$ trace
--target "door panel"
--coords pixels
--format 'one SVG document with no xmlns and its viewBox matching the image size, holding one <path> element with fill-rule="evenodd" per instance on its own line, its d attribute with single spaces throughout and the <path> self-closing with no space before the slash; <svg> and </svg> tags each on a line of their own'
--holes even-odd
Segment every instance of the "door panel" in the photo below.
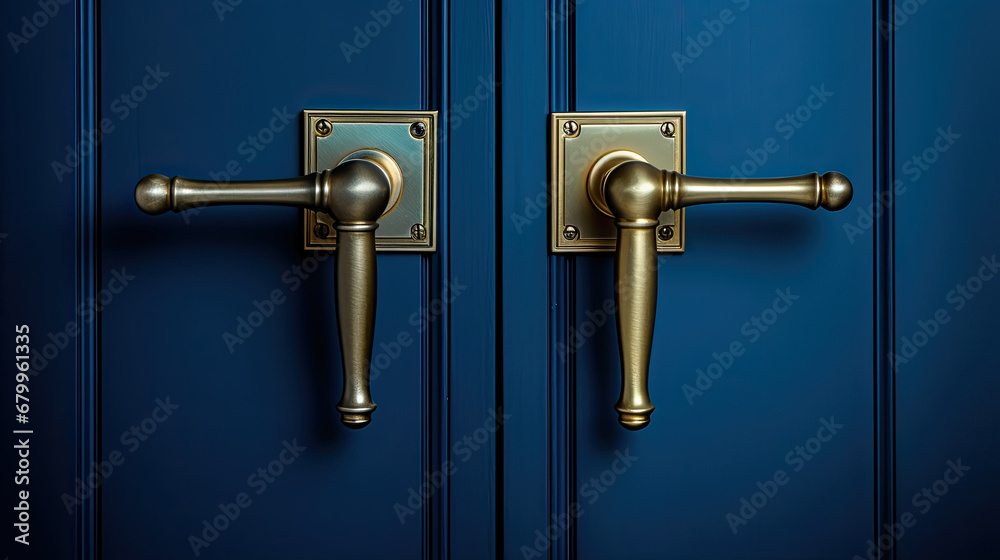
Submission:
<svg viewBox="0 0 1000 560">
<path fill-rule="evenodd" d="M 991 345 L 1000 299 L 994 288 L 996 237 L 988 170 L 998 77 L 990 70 L 992 26 L 1000 12 L 979 2 L 732 0 L 490 2 L 393 0 L 167 5 L 83 0 L 68 4 L 18 0 L 0 7 L 9 30 L 28 38 L 0 54 L 9 88 L 2 107 L 0 228 L 3 325 L 30 324 L 32 337 L 32 547 L 15 546 L 10 558 L 324 558 L 874 558 L 880 547 L 906 559 L 987 556 L 1000 497 L 996 360 Z M 334 406 L 342 389 L 331 258 L 302 250 L 300 211 L 284 208 L 207 208 L 154 218 L 140 214 L 131 197 L 137 178 L 155 172 L 225 181 L 287 177 L 301 174 L 301 109 L 439 109 L 439 238 L 435 255 L 380 254 L 372 393 L 379 407 L 370 426 L 358 432 L 341 427 Z M 634 433 L 619 427 L 613 406 L 621 384 L 612 295 L 612 254 L 554 256 L 549 253 L 546 119 L 552 111 L 687 111 L 687 173 L 738 179 L 838 170 L 853 179 L 854 203 L 837 215 L 775 205 L 701 206 L 686 211 L 686 253 L 659 256 L 658 302 L 649 391 L 656 408 L 649 427 Z M 80 135 L 104 126 L 97 148 L 83 153 Z"/>
<path fill-rule="evenodd" d="M 79 558 L 274 557 L 494 557 L 497 438 L 504 416 L 495 394 L 495 345 L 487 325 L 494 323 L 494 230 L 488 226 L 494 202 L 494 37 L 476 26 L 492 27 L 492 5 L 405 0 L 267 5 L 228 1 L 175 5 L 56 0 L 7 2 L 2 19 L 30 37 L 3 54 L 5 78 L 20 86 L 3 103 L 3 158 L 4 324 L 30 324 L 35 356 L 31 389 L 45 394 L 45 406 L 35 408 L 34 469 L 31 506 L 33 544 L 10 557 Z M 303 251 L 300 211 L 284 208 L 220 207 L 152 218 L 137 210 L 132 193 L 138 178 L 153 172 L 226 181 L 290 177 L 302 174 L 301 110 L 306 109 L 438 110 L 438 215 L 441 221 L 435 254 L 379 254 L 372 393 L 379 406 L 371 425 L 356 433 L 341 426 L 334 408 L 341 391 L 341 368 L 332 288 L 336 270 L 328 254 Z M 30 275 L 9 263 L 42 254 L 49 257 Z M 452 237 L 449 218 L 464 231 Z M 453 58 L 451 44 L 468 49 Z"/>
<path fill-rule="evenodd" d="M 872 243 L 849 243 L 841 227 L 845 215 L 766 205 L 724 205 L 687 209 L 687 252 L 659 258 L 659 299 L 650 372 L 650 393 L 656 408 L 649 428 L 634 434 L 619 428 L 613 408 L 619 385 L 618 346 L 612 320 L 599 327 L 597 317 L 611 296 L 612 256 L 577 257 L 576 264 L 576 467 L 580 504 L 588 506 L 578 525 L 580 558 L 797 557 L 849 556 L 869 536 L 872 511 Z M 839 169 L 854 181 L 856 202 L 871 199 L 871 76 L 870 7 L 862 2 L 724 2 L 578 3 L 576 26 L 576 110 L 686 110 L 688 118 L 687 173 L 732 178 L 782 176 Z M 622 468 L 615 451 L 636 456 L 633 467 Z M 588 538 L 602 532 L 616 534 L 618 539 Z M 616 467 L 623 473 L 601 478 L 601 474 Z"/>
<path fill-rule="evenodd" d="M 617 341 L 612 329 L 611 256 L 548 257 L 525 253 L 526 236 L 543 243 L 549 234 L 527 217 L 545 162 L 531 145 L 504 143 L 505 166 L 506 243 L 516 246 L 519 259 L 504 294 L 518 294 L 518 304 L 504 304 L 504 322 L 522 315 L 519 304 L 545 297 L 549 311 L 549 340 L 544 350 L 523 330 L 504 331 L 504 342 L 517 341 L 522 356 L 548 351 L 549 371 L 538 371 L 536 356 L 504 370 L 504 399 L 547 407 L 548 434 L 532 433 L 530 420 L 511 448 L 548 465 L 548 477 L 528 477 L 529 493 L 510 482 L 505 499 L 532 505 L 505 519 L 506 556 L 570 558 L 777 558 L 873 557 L 890 550 L 901 558 L 988 555 L 995 516 L 986 508 L 996 500 L 997 420 L 990 403 L 998 394 L 990 345 L 997 302 L 990 287 L 996 269 L 987 168 L 996 78 L 987 69 L 990 13 L 977 3 L 877 2 L 580 2 L 553 2 L 540 25 L 518 27 L 516 46 L 505 45 L 505 79 L 519 79 L 518 95 L 504 107 L 506 129 L 533 128 L 546 101 L 550 111 L 686 110 L 688 119 L 687 172 L 727 177 L 776 176 L 838 168 L 854 180 L 854 204 L 842 214 L 815 214 L 782 207 L 700 207 L 687 211 L 687 253 L 659 257 L 659 300 L 649 390 L 657 409 L 650 427 L 634 434 L 617 427 L 612 407 L 620 385 Z M 524 45 L 539 41 L 548 38 L 551 61 L 533 65 L 518 57 Z M 505 25 L 543 17 L 525 8 L 505 6 Z M 776 290 L 790 290 L 797 298 L 783 311 Z M 545 288 L 518 278 L 538 277 L 543 269 L 550 280 Z M 941 194 L 946 187 L 961 193 L 961 204 Z M 524 470 L 511 460 L 504 473 Z"/>
<path fill-rule="evenodd" d="M 1000 290 L 993 277 L 1000 233 L 993 210 L 1000 199 L 991 184 L 992 154 L 998 147 L 994 125 L 1000 117 L 992 93 L 999 86 L 996 71 L 985 69 L 986 57 L 995 57 L 996 48 L 989 40 L 989 23 L 1000 15 L 997 5 L 965 1 L 941 6 L 928 1 L 917 10 L 900 11 L 896 19 L 896 181 L 896 296 L 897 478 L 896 524 L 911 516 L 898 543 L 899 558 L 980 557 L 994 548 L 995 504 L 1000 496 L 1000 488 L 995 475 L 1000 467 L 1000 416 L 994 403 L 1000 394 L 995 347 Z M 938 39 L 936 47 L 923 40 L 932 31 Z"/>
<path fill-rule="evenodd" d="M 659 257 L 659 299 L 649 389 L 656 408 L 649 427 L 633 434 L 618 426 L 613 408 L 621 381 L 614 321 L 608 317 L 612 301 L 612 255 L 552 257 L 545 263 L 550 314 L 549 371 L 505 369 L 505 399 L 531 403 L 540 398 L 524 389 L 548 378 L 549 432 L 544 456 L 551 473 L 548 481 L 530 478 L 528 484 L 548 483 L 543 501 L 515 488 L 506 499 L 529 500 L 548 515 L 516 513 L 504 523 L 506 555 L 596 558 L 651 558 L 850 557 L 870 537 L 875 503 L 873 436 L 873 241 L 851 243 L 842 227 L 848 216 L 766 205 L 719 206 L 688 209 L 686 253 Z M 872 198 L 873 154 L 871 5 L 861 2 L 555 2 L 545 18 L 552 57 L 545 83 L 534 74 L 540 68 L 518 57 L 521 40 L 536 40 L 538 27 L 518 27 L 517 44 L 503 49 L 514 60 L 503 75 L 526 82 L 504 112 L 506 131 L 538 125 L 539 100 L 548 98 L 549 111 L 687 110 L 687 172 L 698 175 L 763 177 L 840 170 L 853 180 L 856 202 Z M 545 227 L 513 219 L 515 213 L 525 216 L 544 181 L 545 160 L 518 142 L 504 145 L 505 181 L 510 220 L 505 241 L 521 247 L 525 235 L 546 242 Z M 504 305 L 505 323 L 538 294 L 538 284 L 514 278 L 507 294 L 517 294 L 517 304 Z M 539 261 L 517 252 L 516 275 L 537 278 Z M 538 458 L 538 437 L 520 433 L 528 441 L 511 442 L 519 452 Z M 505 22 L 520 23 L 530 10 L 505 5 Z M 521 323 L 503 342 L 527 337 Z M 537 351 L 531 343 L 517 347 L 527 354 Z M 508 116 L 510 106 L 530 115 Z M 521 466 L 508 462 L 505 476 Z"/>
<path fill-rule="evenodd" d="M 128 460 L 102 487 L 104 558 L 174 558 L 190 554 L 220 557 L 316 557 L 321 554 L 421 557 L 421 514 L 401 525 L 393 506 L 423 482 L 425 423 L 426 350 L 419 343 L 404 348 L 373 376 L 372 389 L 379 408 L 370 427 L 356 433 L 341 426 L 333 406 L 339 398 L 341 369 L 333 297 L 333 260 L 304 250 L 298 209 L 240 207 L 199 209 L 153 219 L 138 212 L 131 195 L 136 180 L 149 173 L 238 180 L 289 177 L 301 174 L 300 110 L 308 108 L 407 109 L 423 104 L 422 11 L 417 4 L 394 4 L 400 11 L 390 14 L 384 2 L 244 4 L 217 13 L 216 6 L 105 2 L 102 6 L 102 105 L 117 128 L 103 143 L 102 250 L 103 278 L 128 273 L 129 289 L 104 310 L 102 327 L 103 453 L 120 448 Z M 408 317 L 422 307 L 424 266 L 419 255 L 379 255 L 376 342 L 394 341 L 404 331 L 421 340 Z M 352 40 L 354 29 L 373 20 L 372 9 L 392 17 L 369 45 L 348 60 L 331 36 Z M 141 443 L 124 434 L 167 398 L 177 408 Z M 163 75 L 134 110 L 121 98 L 143 81 L 150 68 Z M 231 520 L 215 522 L 222 508 Z M 392 461 L 381 450 L 394 449 Z"/>
<path fill-rule="evenodd" d="M 82 287 L 75 284 L 78 266 L 79 233 L 87 229 L 81 223 L 74 181 L 78 166 L 64 174 L 54 173 L 53 162 L 60 163 L 81 144 L 76 128 L 77 110 L 72 80 L 76 66 L 73 11 L 62 6 L 58 17 L 39 17 L 45 24 L 40 30 L 31 20 L 39 6 L 33 2 L 7 2 L 0 5 L 5 40 L 0 51 L 0 68 L 5 79 L 0 104 L 0 323 L 6 367 L 0 386 L 7 407 L 17 404 L 16 355 L 29 356 L 28 406 L 25 425 L 16 420 L 15 410 L 5 409 L 4 423 L 2 492 L 7 515 L 3 528 L 3 556 L 47 558 L 69 558 L 73 553 L 78 519 L 68 514 L 60 496 L 72 492 L 78 466 L 73 457 L 80 432 L 76 376 L 80 348 L 89 342 L 94 323 L 94 305 L 79 306 Z M 14 473 L 21 469 L 17 448 L 24 437 L 29 441 L 27 475 Z M 21 504 L 22 491 L 27 493 L 28 512 L 12 511 Z M 14 526 L 23 512 L 28 516 L 26 531 Z M 27 326 L 29 339 L 14 339 L 21 325 Z M 65 539 L 40 537 L 41 526 L 51 535 L 67 535 Z M 33 429 L 36 434 L 13 434 L 12 430 Z M 13 541 L 27 532 L 26 545 Z M 27 342 L 28 352 L 15 348 Z"/>
</svg>

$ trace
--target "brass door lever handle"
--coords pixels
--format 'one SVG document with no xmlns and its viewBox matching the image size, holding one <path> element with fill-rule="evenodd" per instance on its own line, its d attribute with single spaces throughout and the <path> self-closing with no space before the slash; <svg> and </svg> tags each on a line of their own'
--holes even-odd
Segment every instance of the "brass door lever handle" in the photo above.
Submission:
<svg viewBox="0 0 1000 560">
<path fill-rule="evenodd" d="M 370 395 L 369 368 L 373 346 L 376 299 L 376 231 L 379 218 L 393 208 L 401 189 L 400 171 L 391 157 L 374 150 L 366 150 L 330 169 L 295 178 L 280 180 L 231 182 L 226 184 L 159 175 L 148 175 L 139 181 L 135 190 L 135 202 L 144 213 L 155 215 L 169 211 L 180 212 L 193 207 L 221 205 L 275 205 L 299 207 L 327 213 L 334 217 L 337 234 L 335 295 L 344 377 L 343 395 L 337 407 L 345 426 L 360 429 L 368 424 L 376 407 Z"/>
<path fill-rule="evenodd" d="M 605 154 L 593 164 L 587 178 L 587 187 L 591 202 L 598 210 L 615 219 L 617 242 L 614 265 L 614 290 L 617 329 L 622 369 L 622 389 L 616 407 L 621 425 L 635 431 L 648 425 L 654 407 L 648 395 L 648 378 L 657 295 L 657 258 L 656 231 L 661 212 L 700 204 L 734 202 L 773 202 L 795 204 L 814 209 L 821 207 L 831 211 L 843 209 L 852 199 L 853 189 L 850 181 L 841 173 L 831 172 L 820 175 L 813 173 L 796 177 L 736 181 L 695 177 L 660 169 L 648 163 L 638 153 L 622 150 Z"/>
</svg>

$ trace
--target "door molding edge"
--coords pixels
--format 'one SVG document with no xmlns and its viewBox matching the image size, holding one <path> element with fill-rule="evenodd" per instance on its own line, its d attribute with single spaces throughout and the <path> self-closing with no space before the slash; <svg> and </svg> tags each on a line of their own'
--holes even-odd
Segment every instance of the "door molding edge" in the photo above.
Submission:
<svg viewBox="0 0 1000 560">
<path fill-rule="evenodd" d="M 100 238 L 100 162 L 102 150 L 99 141 L 88 154 L 80 153 L 75 178 L 77 225 L 77 259 L 76 298 L 77 309 L 84 309 L 87 301 L 100 301 L 101 271 Z M 76 464 L 79 480 L 87 480 L 88 469 L 100 460 L 100 352 L 101 310 L 95 305 L 93 321 L 81 321 L 76 360 L 77 366 L 77 437 Z M 90 131 L 97 130 L 100 119 L 100 0 L 78 0 L 75 7 L 76 51 L 76 138 L 82 138 Z M 92 499 L 81 502 L 77 518 L 77 548 L 79 560 L 95 560 L 100 557 L 99 515 L 102 499 L 102 488 L 98 484 Z"/>
<path fill-rule="evenodd" d="M 875 488 L 872 538 L 879 543 L 883 525 L 890 526 L 896 520 L 895 401 L 895 223 L 894 184 L 895 178 L 894 99 L 894 26 L 884 22 L 892 22 L 896 0 L 877 0 L 873 5 L 873 119 L 874 151 L 873 204 L 888 210 L 875 213 L 874 222 L 874 333 L 874 440 Z M 890 535 L 894 542 L 887 554 L 890 559 L 896 556 L 895 535 Z"/>
</svg>

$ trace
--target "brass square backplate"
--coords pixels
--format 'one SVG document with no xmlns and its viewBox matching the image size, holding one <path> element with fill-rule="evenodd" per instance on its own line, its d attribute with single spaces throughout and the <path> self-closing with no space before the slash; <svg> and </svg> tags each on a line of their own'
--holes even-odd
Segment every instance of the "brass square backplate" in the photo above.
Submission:
<svg viewBox="0 0 1000 560">
<path fill-rule="evenodd" d="M 376 233 L 376 251 L 407 252 L 430 252 L 436 249 L 436 183 L 437 111 L 342 111 L 304 110 L 303 114 L 304 126 L 304 174 L 331 168 L 364 152 L 380 152 L 379 157 L 389 156 L 398 167 L 401 177 L 401 188 L 394 194 L 386 213 L 378 220 L 379 226 Z M 304 210 L 304 237 L 306 249 L 335 249 L 337 240 L 333 219 L 326 213 Z"/>
<path fill-rule="evenodd" d="M 614 150 L 628 150 L 639 154 L 651 164 L 662 169 L 684 173 L 686 148 L 686 111 L 660 112 L 553 113 L 550 120 L 551 189 L 550 246 L 554 253 L 602 252 L 615 250 L 617 234 L 613 219 L 597 210 L 589 198 L 587 180 L 590 169 L 601 156 Z M 684 252 L 684 210 L 662 212 L 656 237 L 658 253 Z"/>
</svg>

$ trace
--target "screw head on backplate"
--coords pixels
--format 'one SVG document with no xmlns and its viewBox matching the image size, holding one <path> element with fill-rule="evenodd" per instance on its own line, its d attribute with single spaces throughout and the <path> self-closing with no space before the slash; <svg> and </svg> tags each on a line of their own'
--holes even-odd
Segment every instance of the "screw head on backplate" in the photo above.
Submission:
<svg viewBox="0 0 1000 560">
<path fill-rule="evenodd" d="M 315 130 L 317 135 L 321 137 L 329 136 L 332 131 L 332 124 L 329 120 L 325 119 L 319 119 L 315 125 Z"/>
<path fill-rule="evenodd" d="M 414 224 L 411 228 L 410 232 L 412 240 L 421 241 L 426 238 L 426 230 L 424 225 L 420 224 Z"/>
<path fill-rule="evenodd" d="M 330 227 L 324 223 L 320 222 L 316 223 L 313 229 L 315 236 L 321 238 L 327 238 L 330 233 Z"/>
</svg>

